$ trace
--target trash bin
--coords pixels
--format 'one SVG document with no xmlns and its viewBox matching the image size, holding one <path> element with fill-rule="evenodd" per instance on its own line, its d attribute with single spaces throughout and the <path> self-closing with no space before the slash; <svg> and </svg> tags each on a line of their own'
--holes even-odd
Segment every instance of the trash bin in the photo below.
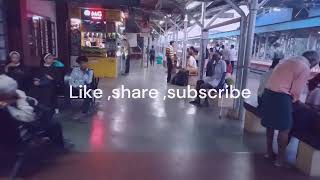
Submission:
<svg viewBox="0 0 320 180">
<path fill-rule="evenodd" d="M 160 55 L 156 57 L 157 64 L 162 64 L 163 62 L 163 60 L 162 55 L 161 57 Z"/>
</svg>

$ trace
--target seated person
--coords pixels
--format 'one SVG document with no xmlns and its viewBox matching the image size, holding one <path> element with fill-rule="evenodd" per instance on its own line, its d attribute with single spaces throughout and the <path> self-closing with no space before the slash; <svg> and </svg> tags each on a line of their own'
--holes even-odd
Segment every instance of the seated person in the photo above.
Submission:
<svg viewBox="0 0 320 180">
<path fill-rule="evenodd" d="M 72 86 L 72 92 L 79 92 L 79 86 L 87 86 L 87 89 L 92 88 L 91 85 L 93 81 L 93 70 L 89 69 L 88 64 L 88 58 L 85 56 L 79 56 L 76 61 L 79 65 L 79 67 L 75 67 L 72 71 L 70 76 L 69 85 Z M 77 119 L 82 118 L 80 117 L 88 113 L 89 108 L 91 100 L 90 98 L 85 98 L 82 105 L 82 113 L 75 116 L 74 118 Z M 67 95 L 66 102 L 67 105 L 70 105 L 70 87 L 66 87 L 66 91 Z"/>
<path fill-rule="evenodd" d="M 57 99 L 56 95 L 57 90 L 57 86 L 62 79 L 61 72 L 59 72 L 59 68 L 55 67 L 54 66 L 54 60 L 53 56 L 49 53 L 45 53 L 43 57 L 42 67 L 34 74 L 33 83 L 33 85 L 30 90 L 30 96 L 31 96 L 37 99 L 40 103 L 40 104 L 44 105 L 49 108 L 53 111 L 57 106 Z"/>
<path fill-rule="evenodd" d="M 50 139 L 54 145 L 60 148 L 64 148 L 65 146 L 62 133 L 62 129 L 60 123 L 52 121 L 48 116 L 42 116 L 37 119 L 34 109 L 27 101 L 27 97 L 23 91 L 17 89 L 17 85 L 16 81 L 9 77 L 5 75 L 0 75 L 0 81 L 5 83 L 0 83 L 0 115 L 2 123 L 0 133 L 4 133 L 0 137 L 1 143 L 8 145 L 14 145 L 18 144 L 20 140 L 20 136 L 19 132 L 10 132 L 8 131 L 16 130 L 20 123 L 21 124 L 26 123 L 31 130 L 43 130 Z M 9 141 L 13 140 L 13 142 Z"/>
<path fill-rule="evenodd" d="M 191 50 L 189 53 L 189 54 L 187 62 L 187 68 L 186 68 L 189 72 L 190 75 L 197 75 L 198 69 L 196 59 L 195 59 L 193 54 Z"/>
<path fill-rule="evenodd" d="M 307 96 L 305 104 L 300 103 L 296 103 L 294 107 L 294 128 L 296 129 L 303 130 L 315 128 L 319 133 L 320 125 L 320 78 L 320 73 L 317 75 L 308 82 L 309 92 Z"/>
<path fill-rule="evenodd" d="M 20 90 L 27 91 L 30 85 L 29 83 L 31 83 L 30 74 L 26 67 L 21 63 L 21 58 L 20 54 L 16 51 L 13 51 L 9 53 L 9 57 L 8 64 L 5 66 L 4 70 L 7 75 L 17 81 Z"/>
<path fill-rule="evenodd" d="M 212 76 L 208 76 L 203 79 L 205 80 L 198 80 L 197 82 L 196 89 L 198 93 L 197 95 L 198 95 L 196 99 L 195 100 L 190 102 L 192 104 L 199 105 L 201 104 L 199 95 L 200 89 L 206 89 L 206 90 L 210 89 L 214 89 L 218 90 L 219 89 L 223 89 L 225 84 L 226 70 L 226 63 L 225 61 L 221 59 L 219 54 L 214 54 L 212 58 L 215 61 L 214 72 Z M 208 97 L 205 99 L 204 106 L 209 106 Z"/>
</svg>

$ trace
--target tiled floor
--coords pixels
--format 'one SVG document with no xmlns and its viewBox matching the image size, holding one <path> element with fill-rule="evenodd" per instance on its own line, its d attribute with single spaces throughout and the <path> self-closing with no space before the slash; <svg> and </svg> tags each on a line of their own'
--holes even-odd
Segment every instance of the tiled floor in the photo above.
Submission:
<svg viewBox="0 0 320 180">
<path fill-rule="evenodd" d="M 203 180 L 207 179 L 230 180 L 270 180 L 274 179 L 307 180 L 307 177 L 293 169 L 280 169 L 273 167 L 272 163 L 268 162 L 261 158 L 265 148 L 263 135 L 245 134 L 242 129 L 242 122 L 236 120 L 218 119 L 218 107 L 198 108 L 190 105 L 188 99 L 168 99 L 164 101 L 162 97 L 157 99 L 111 99 L 109 102 L 107 96 L 111 94 L 112 88 L 119 88 L 122 84 L 131 89 L 138 88 L 157 88 L 161 95 L 165 94 L 168 88 L 179 88 L 166 83 L 165 70 L 161 65 L 147 69 L 142 69 L 136 63 L 128 76 L 123 76 L 118 79 L 102 79 L 99 86 L 104 92 L 104 98 L 99 100 L 98 112 L 87 118 L 89 123 L 85 124 L 73 121 L 71 117 L 77 112 L 77 105 L 71 110 L 63 110 L 61 115 L 55 117 L 62 121 L 66 138 L 70 139 L 75 145 L 75 152 L 58 158 L 54 163 L 44 167 L 37 173 L 26 179 L 48 180 L 52 179 L 67 180 L 73 179 L 82 180 L 100 179 L 105 180 L 126 180 L 130 179 L 149 180 Z M 255 95 L 257 84 L 257 75 L 250 74 L 249 87 Z"/>
</svg>

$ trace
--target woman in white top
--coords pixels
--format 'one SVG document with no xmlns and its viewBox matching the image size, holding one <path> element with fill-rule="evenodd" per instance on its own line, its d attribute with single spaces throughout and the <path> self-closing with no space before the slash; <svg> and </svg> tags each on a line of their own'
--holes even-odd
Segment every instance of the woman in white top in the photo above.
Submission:
<svg viewBox="0 0 320 180">
<path fill-rule="evenodd" d="M 190 73 L 197 73 L 197 71 L 198 69 L 196 60 L 191 50 L 189 53 L 189 57 L 187 63 L 187 69 L 189 72 Z"/>
</svg>

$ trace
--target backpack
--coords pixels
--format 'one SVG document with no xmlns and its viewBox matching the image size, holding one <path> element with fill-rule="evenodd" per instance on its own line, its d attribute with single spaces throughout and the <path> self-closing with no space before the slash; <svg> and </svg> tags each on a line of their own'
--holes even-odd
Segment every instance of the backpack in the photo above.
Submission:
<svg viewBox="0 0 320 180">
<path fill-rule="evenodd" d="M 181 69 L 181 71 L 180 69 L 174 78 L 173 77 L 172 84 L 180 86 L 186 86 L 188 85 L 189 71 L 185 69 Z"/>
</svg>

